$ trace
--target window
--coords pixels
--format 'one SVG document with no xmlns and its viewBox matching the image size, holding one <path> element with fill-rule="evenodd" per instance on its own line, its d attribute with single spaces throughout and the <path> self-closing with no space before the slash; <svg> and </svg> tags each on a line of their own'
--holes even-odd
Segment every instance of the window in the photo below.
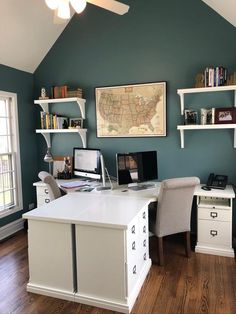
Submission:
<svg viewBox="0 0 236 314">
<path fill-rule="evenodd" d="M 22 209 L 22 200 L 21 177 L 20 158 L 18 130 L 17 101 L 16 94 L 0 91 L 0 217 L 2 217 L 11 214 L 16 211 Z"/>
</svg>

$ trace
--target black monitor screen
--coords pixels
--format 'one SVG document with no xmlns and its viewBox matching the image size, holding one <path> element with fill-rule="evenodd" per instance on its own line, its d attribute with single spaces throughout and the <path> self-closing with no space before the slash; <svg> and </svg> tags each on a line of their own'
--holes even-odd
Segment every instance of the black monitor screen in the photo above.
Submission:
<svg viewBox="0 0 236 314">
<path fill-rule="evenodd" d="M 87 178 L 100 179 L 101 177 L 100 154 L 100 149 L 89 149 L 79 148 L 75 148 L 73 149 L 74 169 L 74 175 L 76 176 L 89 177 Z"/>
<path fill-rule="evenodd" d="M 118 183 L 119 185 L 133 183 L 143 182 L 158 179 L 157 155 L 157 151 L 148 151 L 144 152 L 124 153 L 119 153 L 116 155 L 117 175 Z"/>
</svg>

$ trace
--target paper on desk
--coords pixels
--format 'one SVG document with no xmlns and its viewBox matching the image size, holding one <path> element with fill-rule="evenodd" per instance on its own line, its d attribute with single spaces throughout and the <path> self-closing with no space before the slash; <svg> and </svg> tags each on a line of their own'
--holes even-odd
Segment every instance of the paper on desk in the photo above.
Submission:
<svg viewBox="0 0 236 314">
<path fill-rule="evenodd" d="M 61 184 L 61 187 L 68 189 L 73 188 L 88 186 L 88 183 L 85 181 L 69 181 L 71 182 L 66 182 Z"/>
</svg>

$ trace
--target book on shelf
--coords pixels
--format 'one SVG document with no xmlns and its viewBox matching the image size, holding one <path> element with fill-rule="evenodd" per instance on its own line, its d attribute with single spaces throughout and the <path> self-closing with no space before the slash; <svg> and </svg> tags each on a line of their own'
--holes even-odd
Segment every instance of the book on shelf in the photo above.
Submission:
<svg viewBox="0 0 236 314">
<path fill-rule="evenodd" d="M 204 79 L 205 87 L 224 86 L 227 80 L 227 69 L 221 66 L 216 66 L 218 67 L 206 67 L 205 71 L 204 72 Z"/>
<path fill-rule="evenodd" d="M 73 97 L 82 98 L 83 92 L 81 88 L 75 88 L 69 87 L 65 85 L 61 86 L 53 86 L 51 89 L 51 98 L 57 99 L 58 98 L 68 98 Z"/>
<path fill-rule="evenodd" d="M 67 129 L 69 125 L 68 123 L 69 121 L 68 117 L 59 116 L 56 114 L 52 114 L 42 111 L 40 113 L 41 129 Z"/>
</svg>

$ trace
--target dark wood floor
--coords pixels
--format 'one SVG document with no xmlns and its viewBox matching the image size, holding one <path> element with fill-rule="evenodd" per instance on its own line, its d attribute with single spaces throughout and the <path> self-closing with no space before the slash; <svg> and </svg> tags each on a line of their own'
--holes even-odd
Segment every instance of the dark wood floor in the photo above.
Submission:
<svg viewBox="0 0 236 314">
<path fill-rule="evenodd" d="M 184 248 L 179 240 L 168 239 L 164 242 L 165 260 L 166 265 L 163 267 L 153 265 L 133 309 L 132 314 L 148 314 L 181 313 L 192 314 L 196 313 L 225 314 L 236 314 L 236 265 L 234 259 L 230 258 L 199 254 L 192 253 L 191 259 L 187 259 L 184 254 Z M 0 243 L 0 314 L 74 314 L 114 314 L 115 312 L 84 305 L 25 292 L 28 279 L 27 236 L 25 231 L 21 231 L 12 237 Z M 151 256 L 154 258 L 152 253 L 155 242 L 151 241 Z"/>
</svg>

